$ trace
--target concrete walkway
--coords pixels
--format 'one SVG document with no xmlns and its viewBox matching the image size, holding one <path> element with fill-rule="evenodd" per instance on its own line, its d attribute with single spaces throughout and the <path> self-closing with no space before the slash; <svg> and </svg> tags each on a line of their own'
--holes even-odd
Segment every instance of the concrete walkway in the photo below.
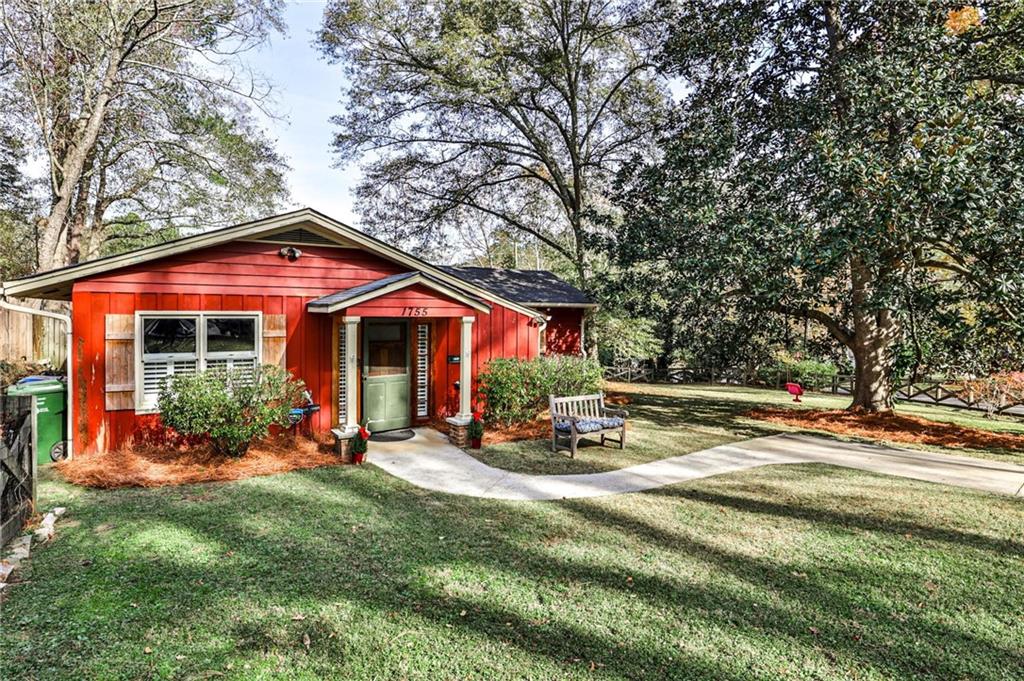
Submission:
<svg viewBox="0 0 1024 681">
<path fill-rule="evenodd" d="M 602 473 L 567 475 L 532 475 L 515 473 L 488 466 L 450 444 L 444 435 L 430 428 L 419 428 L 411 440 L 393 443 L 373 443 L 367 460 L 391 474 L 423 488 L 449 493 L 485 498 L 515 500 L 549 500 L 590 497 L 641 491 L 704 477 L 775 464 L 824 463 L 926 481 L 1010 495 L 1024 495 L 1024 466 L 963 457 L 844 442 L 811 436 L 787 434 L 763 437 Z M 608 456 L 615 456 L 615 450 L 608 449 Z"/>
</svg>

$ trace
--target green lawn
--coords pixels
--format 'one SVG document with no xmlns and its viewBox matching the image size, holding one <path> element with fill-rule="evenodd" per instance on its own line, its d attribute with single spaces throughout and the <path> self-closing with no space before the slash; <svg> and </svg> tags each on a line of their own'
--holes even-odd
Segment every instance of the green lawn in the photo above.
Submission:
<svg viewBox="0 0 1024 681">
<path fill-rule="evenodd" d="M 1002 679 L 1024 677 L 1024 504 L 1023 500 L 818 465 L 766 468 L 685 483 L 641 494 L 548 503 L 508 502 L 443 495 L 415 488 L 371 466 L 325 468 L 237 482 L 148 490 L 91 491 L 47 478 L 41 486 L 40 506 L 68 506 L 53 543 L 36 548 L 21 583 L 8 587 L 0 618 L 0 676 L 5 679 L 322 679 L 551 679 L 555 678 L 704 679 Z M 761 395 L 725 389 L 688 389 L 682 408 L 674 388 L 651 388 L 636 406 L 638 427 L 626 457 L 664 444 L 676 452 L 762 432 L 734 417 Z"/>
<path fill-rule="evenodd" d="M 784 391 L 727 386 L 687 385 L 654 385 L 610 383 L 606 391 L 627 393 L 633 402 L 626 406 L 630 413 L 626 450 L 621 451 L 612 447 L 586 446 L 571 460 L 566 452 L 551 453 L 549 440 L 528 441 L 490 445 L 485 440 L 483 449 L 471 453 L 482 461 L 497 467 L 524 473 L 559 474 L 599 472 L 696 451 L 721 444 L 782 432 L 795 432 L 796 428 L 743 417 L 743 413 L 760 406 L 818 409 L 840 409 L 848 406 L 851 398 L 819 394 L 806 394 L 801 404 L 795 404 Z M 901 413 L 978 428 L 1024 433 L 1024 420 L 1009 418 L 988 419 L 980 412 L 927 405 L 900 403 L 897 410 Z M 1008 450 L 945 449 L 937 447 L 922 447 L 932 450 L 1024 464 L 1024 452 Z M 804 431 L 831 437 L 838 437 L 817 431 Z"/>
<path fill-rule="evenodd" d="M 49 480 L 42 487 L 43 507 L 64 504 L 71 508 L 53 543 L 35 550 L 25 582 L 8 588 L 0 635 L 0 668 L 5 679 L 252 678 L 424 679 L 677 678 L 752 679 L 1010 678 L 1024 674 L 1023 580 L 1024 504 L 1019 500 L 820 466 L 777 467 L 683 484 L 650 493 L 559 503 L 496 502 L 424 492 L 368 466 L 314 470 L 232 483 L 155 490 L 87 491 Z"/>
</svg>

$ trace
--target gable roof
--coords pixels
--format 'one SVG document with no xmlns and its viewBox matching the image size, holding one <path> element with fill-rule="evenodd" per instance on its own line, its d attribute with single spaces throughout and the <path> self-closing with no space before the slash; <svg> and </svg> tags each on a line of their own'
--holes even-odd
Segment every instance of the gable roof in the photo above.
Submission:
<svg viewBox="0 0 1024 681">
<path fill-rule="evenodd" d="M 185 237 L 140 249 L 43 272 L 4 282 L 2 294 L 7 296 L 65 300 L 70 300 L 71 285 L 76 280 L 124 267 L 141 264 L 181 253 L 242 239 L 260 239 L 276 234 L 283 234 L 297 227 L 329 239 L 334 243 L 366 250 L 391 261 L 424 273 L 445 284 L 473 295 L 482 296 L 532 318 L 542 319 L 543 315 L 527 306 L 486 289 L 370 236 L 308 207 L 282 214 Z"/>
<path fill-rule="evenodd" d="M 306 308 L 314 312 L 330 313 L 365 302 L 413 285 L 420 284 L 446 295 L 472 308 L 485 313 L 490 313 L 490 306 L 478 298 L 467 295 L 422 272 L 405 272 L 386 277 L 364 284 L 321 297 L 308 303 Z"/>
<path fill-rule="evenodd" d="M 550 272 L 541 270 L 523 270 L 476 267 L 461 267 L 441 266 L 444 270 L 468 282 L 521 304 L 533 307 L 597 307 L 596 303 L 580 290 Z"/>
</svg>

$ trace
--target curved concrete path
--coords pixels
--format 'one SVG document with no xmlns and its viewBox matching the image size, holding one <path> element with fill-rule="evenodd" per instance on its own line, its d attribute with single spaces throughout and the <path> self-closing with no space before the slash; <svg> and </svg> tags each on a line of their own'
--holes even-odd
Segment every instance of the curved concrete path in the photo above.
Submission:
<svg viewBox="0 0 1024 681">
<path fill-rule="evenodd" d="M 430 428 L 418 428 L 413 439 L 395 443 L 373 443 L 367 460 L 389 473 L 426 489 L 475 497 L 512 500 L 550 500 L 590 497 L 641 491 L 685 481 L 773 464 L 823 463 L 926 481 L 1012 495 L 1024 495 L 1024 466 L 977 459 L 844 442 L 811 436 L 786 434 L 758 438 L 602 473 L 566 475 L 531 475 L 511 472 L 488 466 L 450 444 L 444 435 Z"/>
</svg>

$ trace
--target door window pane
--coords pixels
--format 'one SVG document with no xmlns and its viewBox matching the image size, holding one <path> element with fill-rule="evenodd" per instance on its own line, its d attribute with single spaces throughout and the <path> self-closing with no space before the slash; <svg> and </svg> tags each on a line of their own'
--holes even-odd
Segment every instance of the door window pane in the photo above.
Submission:
<svg viewBox="0 0 1024 681">
<path fill-rule="evenodd" d="M 372 377 L 398 375 L 408 374 L 408 352 L 406 344 L 406 328 L 404 324 L 372 324 L 367 326 L 367 374 Z"/>
<path fill-rule="evenodd" d="M 255 319 L 251 317 L 208 317 L 206 321 L 206 348 L 208 353 L 235 352 L 255 352 L 256 334 Z"/>
<path fill-rule="evenodd" d="M 145 319 L 143 324 L 144 332 L 144 354 L 196 354 L 196 318 L 177 318 L 161 317 Z"/>
</svg>

